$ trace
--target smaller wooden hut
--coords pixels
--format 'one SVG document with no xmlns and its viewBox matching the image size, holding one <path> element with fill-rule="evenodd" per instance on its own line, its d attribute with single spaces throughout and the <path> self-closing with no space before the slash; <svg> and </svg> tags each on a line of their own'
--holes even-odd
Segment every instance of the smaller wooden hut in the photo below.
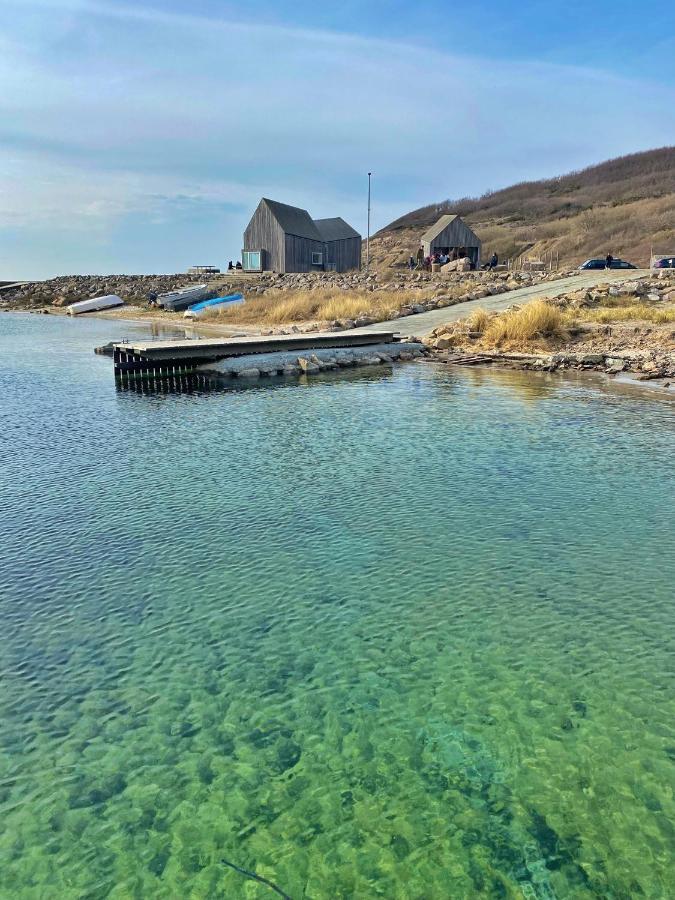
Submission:
<svg viewBox="0 0 675 900">
<path fill-rule="evenodd" d="M 458 215 L 447 214 L 440 217 L 440 219 L 422 235 L 421 242 L 425 257 L 432 256 L 437 253 L 446 254 L 452 259 L 468 257 L 477 269 L 480 265 L 481 249 L 481 241 L 476 235 L 463 221 Z"/>
</svg>

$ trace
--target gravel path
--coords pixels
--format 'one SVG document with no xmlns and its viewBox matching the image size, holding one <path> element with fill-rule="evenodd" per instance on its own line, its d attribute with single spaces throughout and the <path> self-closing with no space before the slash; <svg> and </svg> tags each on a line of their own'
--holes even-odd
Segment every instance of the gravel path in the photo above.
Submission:
<svg viewBox="0 0 675 900">
<path fill-rule="evenodd" d="M 453 306 L 383 322 L 379 322 L 357 330 L 365 332 L 392 329 L 407 335 L 423 338 L 438 326 L 464 318 L 477 308 L 483 308 L 489 311 L 501 311 L 514 304 L 522 304 L 537 297 L 551 298 L 583 288 L 592 288 L 602 283 L 613 282 L 622 282 L 649 277 L 649 270 L 594 270 L 548 283 L 520 288 L 503 294 L 466 302 Z"/>
</svg>

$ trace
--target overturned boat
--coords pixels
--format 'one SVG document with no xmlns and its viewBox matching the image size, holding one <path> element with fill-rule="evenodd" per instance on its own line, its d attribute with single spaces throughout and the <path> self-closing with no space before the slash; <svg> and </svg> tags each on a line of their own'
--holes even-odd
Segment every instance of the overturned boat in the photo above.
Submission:
<svg viewBox="0 0 675 900">
<path fill-rule="evenodd" d="M 190 318 L 196 318 L 203 314 L 206 310 L 223 308 L 244 303 L 245 301 L 244 296 L 240 293 L 237 293 L 229 295 L 205 300 L 195 304 L 184 312 L 184 316 Z"/>
<path fill-rule="evenodd" d="M 84 313 L 102 310 L 124 305 L 124 300 L 117 295 L 111 294 L 76 302 L 67 306 L 66 312 L 71 315 L 78 315 Z"/>
<path fill-rule="evenodd" d="M 173 291 L 161 294 L 157 297 L 157 305 L 167 310 L 176 311 L 184 310 L 199 301 L 207 299 L 209 295 L 213 293 L 213 289 L 204 284 L 199 284 Z"/>
</svg>

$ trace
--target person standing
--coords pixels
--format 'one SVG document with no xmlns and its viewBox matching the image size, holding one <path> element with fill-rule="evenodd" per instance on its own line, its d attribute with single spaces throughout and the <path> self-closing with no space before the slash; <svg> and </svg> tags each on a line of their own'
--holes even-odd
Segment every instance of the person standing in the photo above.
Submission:
<svg viewBox="0 0 675 900">
<path fill-rule="evenodd" d="M 411 272 L 415 267 L 415 259 L 412 254 L 409 256 L 408 267 Z"/>
<path fill-rule="evenodd" d="M 488 270 L 491 271 L 498 266 L 498 256 L 496 252 L 493 252 L 488 265 Z"/>
<path fill-rule="evenodd" d="M 417 252 L 417 267 L 421 269 L 424 267 L 425 256 L 424 255 L 424 250 L 421 245 Z"/>
<path fill-rule="evenodd" d="M 608 253 L 606 257 L 606 269 L 611 269 L 614 260 L 612 254 Z"/>
</svg>

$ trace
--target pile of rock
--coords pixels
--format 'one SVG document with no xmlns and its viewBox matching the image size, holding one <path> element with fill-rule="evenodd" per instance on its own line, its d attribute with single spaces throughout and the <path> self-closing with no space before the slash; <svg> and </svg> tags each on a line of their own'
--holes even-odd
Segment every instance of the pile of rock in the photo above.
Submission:
<svg viewBox="0 0 675 900">
<path fill-rule="evenodd" d="M 440 296 L 450 291 L 454 294 L 465 288 L 464 294 L 458 298 L 453 297 L 450 302 L 459 302 L 561 277 L 559 273 L 515 273 L 503 272 L 433 273 L 404 271 L 384 278 L 376 273 L 359 272 L 343 273 L 318 272 L 314 273 L 243 275 L 224 275 L 209 279 L 199 274 L 133 275 L 96 276 L 92 275 L 64 276 L 41 282 L 34 282 L 0 293 L 0 305 L 33 308 L 48 306 L 64 306 L 91 297 L 117 293 L 127 304 L 144 305 L 150 292 L 158 294 L 205 281 L 217 291 L 230 292 L 241 291 L 248 298 L 263 295 L 270 291 L 284 292 L 328 290 L 406 293 L 412 295 L 438 287 Z M 480 294 L 480 290 L 487 290 L 489 294 Z"/>
<path fill-rule="evenodd" d="M 567 351 L 554 354 L 540 362 L 537 367 L 554 371 L 560 369 L 591 369 L 604 371 L 610 374 L 618 374 L 623 371 L 638 373 L 647 379 L 675 377 L 675 352 L 651 350 L 643 352 L 631 352 L 619 354 L 572 352 Z"/>
<path fill-rule="evenodd" d="M 131 275 L 97 276 L 90 275 L 64 276 L 41 282 L 35 282 L 2 292 L 0 302 L 6 306 L 40 307 L 48 305 L 60 307 L 91 297 L 115 294 L 121 297 L 126 303 L 137 304 L 145 304 L 149 293 L 160 294 L 193 284 L 204 283 L 204 276 L 197 275 L 170 274 L 168 275 Z"/>
<path fill-rule="evenodd" d="M 563 308 L 587 308 L 601 305 L 610 298 L 623 297 L 633 297 L 637 303 L 643 300 L 654 302 L 675 302 L 675 271 L 669 275 L 664 272 L 650 278 L 620 283 L 605 283 L 588 290 L 584 289 L 568 293 L 549 300 L 550 304 Z"/>
<path fill-rule="evenodd" d="M 403 342 L 351 348 L 319 348 L 298 357 L 297 351 L 284 351 L 227 358 L 200 366 L 200 372 L 213 376 L 256 380 L 262 377 L 316 375 L 322 372 L 355 367 L 390 365 L 397 361 L 403 362 L 421 358 L 428 352 L 422 344 L 404 339 Z"/>
</svg>

